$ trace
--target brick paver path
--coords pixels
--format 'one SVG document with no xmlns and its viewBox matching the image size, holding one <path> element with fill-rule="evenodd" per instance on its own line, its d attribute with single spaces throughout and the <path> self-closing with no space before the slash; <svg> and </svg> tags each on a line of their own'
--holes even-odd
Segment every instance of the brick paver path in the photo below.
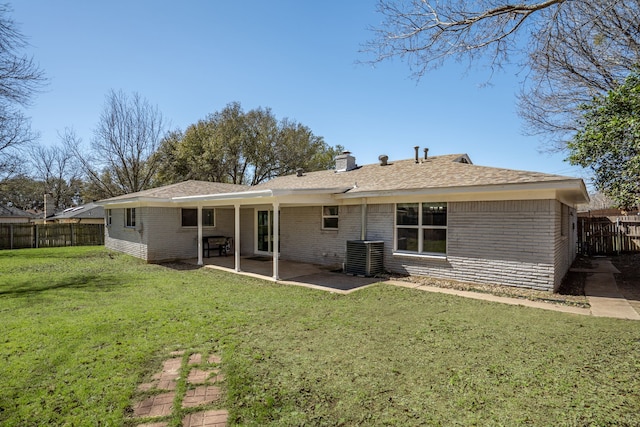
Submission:
<svg viewBox="0 0 640 427">
<path fill-rule="evenodd" d="M 146 418 L 167 417 L 175 413 L 173 405 L 176 399 L 176 388 L 179 380 L 182 367 L 182 356 L 185 351 L 176 351 L 171 353 L 172 357 L 163 363 L 162 372 L 155 374 L 150 382 L 142 384 L 138 387 L 138 391 L 143 392 L 165 391 L 142 399 L 133 404 L 133 418 Z M 222 392 L 220 387 L 211 385 L 223 381 L 223 376 L 218 368 L 198 367 L 194 367 L 189 370 L 187 380 L 187 389 L 182 397 L 182 408 L 195 408 L 213 403 L 220 399 Z M 228 415 L 227 410 L 207 410 L 187 414 L 182 421 L 183 427 L 226 427 Z M 142 423 L 136 427 L 167 427 L 168 421 L 161 420 Z M 202 364 L 202 354 L 197 353 L 189 355 L 187 366 Z M 208 364 L 221 364 L 221 358 L 216 355 L 210 355 L 207 360 Z"/>
<path fill-rule="evenodd" d="M 170 392 L 149 397 L 137 403 L 134 407 L 134 416 L 139 418 L 142 417 L 157 417 L 170 415 L 172 412 L 172 406 L 175 396 L 175 392 Z"/>
<path fill-rule="evenodd" d="M 206 404 L 212 403 L 220 399 L 221 395 L 221 391 L 219 387 L 213 386 L 199 386 L 194 389 L 186 391 L 183 401 L 182 406 L 185 407 L 193 407 L 200 406 Z"/>
<path fill-rule="evenodd" d="M 226 423 L 228 415 L 226 410 L 211 410 L 187 415 L 183 420 L 183 426 L 196 427 L 226 427 Z"/>
</svg>

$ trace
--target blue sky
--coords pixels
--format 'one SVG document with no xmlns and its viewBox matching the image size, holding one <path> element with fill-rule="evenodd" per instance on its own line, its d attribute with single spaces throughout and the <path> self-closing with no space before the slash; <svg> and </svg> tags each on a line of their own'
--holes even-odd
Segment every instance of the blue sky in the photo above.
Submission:
<svg viewBox="0 0 640 427">
<path fill-rule="evenodd" d="M 28 110 L 33 129 L 41 133 L 41 144 L 55 144 L 65 127 L 72 127 L 87 144 L 91 139 L 107 94 L 111 89 L 139 93 L 159 109 L 172 128 L 183 129 L 232 102 L 240 102 L 245 111 L 259 107 L 270 107 L 278 120 L 287 117 L 305 125 L 331 145 L 341 144 L 354 154 L 358 164 L 374 163 L 381 153 L 393 160 L 413 157 L 413 146 L 428 147 L 431 154 L 467 153 L 475 164 L 577 176 L 585 173 L 563 161 L 564 155 L 545 153 L 542 139 L 523 136 L 523 123 L 516 113 L 516 96 L 520 84 L 516 69 L 495 73 L 487 86 L 488 72 L 452 62 L 418 82 L 409 78 L 409 67 L 397 59 L 373 67 L 357 63 L 371 58 L 359 51 L 372 34 L 367 28 L 378 24 L 382 18 L 375 10 L 375 0 L 273 1 L 244 0 L 140 1 L 23 0 L 12 3 L 13 18 L 31 45 L 27 49 L 51 81 Z"/>
</svg>

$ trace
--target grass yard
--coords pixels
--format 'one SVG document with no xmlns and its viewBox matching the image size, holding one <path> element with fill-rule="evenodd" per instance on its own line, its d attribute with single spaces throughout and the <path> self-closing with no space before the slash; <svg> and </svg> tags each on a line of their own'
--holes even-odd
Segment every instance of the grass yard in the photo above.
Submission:
<svg viewBox="0 0 640 427">
<path fill-rule="evenodd" d="M 471 300 L 379 284 L 345 296 L 253 279 L 206 269 L 181 269 L 149 264 L 97 247 L 0 251 L 0 426 L 133 426 L 129 414 L 137 385 L 149 379 L 171 350 L 221 354 L 226 395 L 219 407 L 229 409 L 231 424 L 259 426 L 414 425 L 640 425 L 640 322 L 586 317 Z M 169 426 L 180 426 L 180 414 L 169 420 Z"/>
</svg>

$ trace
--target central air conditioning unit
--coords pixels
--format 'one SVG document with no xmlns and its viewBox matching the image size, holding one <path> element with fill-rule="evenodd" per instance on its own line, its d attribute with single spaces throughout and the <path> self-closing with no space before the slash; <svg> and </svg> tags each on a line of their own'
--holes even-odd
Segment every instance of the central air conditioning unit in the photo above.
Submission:
<svg viewBox="0 0 640 427">
<path fill-rule="evenodd" d="M 348 274 L 363 276 L 372 276 L 384 272 L 384 241 L 351 240 L 353 241 L 347 241 L 346 260 L 345 269 Z"/>
</svg>

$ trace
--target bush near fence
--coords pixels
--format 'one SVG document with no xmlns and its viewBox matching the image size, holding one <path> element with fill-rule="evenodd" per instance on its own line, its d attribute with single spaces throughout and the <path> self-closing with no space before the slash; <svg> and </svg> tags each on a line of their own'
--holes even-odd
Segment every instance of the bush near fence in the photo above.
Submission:
<svg viewBox="0 0 640 427">
<path fill-rule="evenodd" d="M 104 224 L 57 223 L 53 224 L 21 224 L 0 224 L 0 249 L 13 249 L 72 246 L 104 245 Z"/>
</svg>

